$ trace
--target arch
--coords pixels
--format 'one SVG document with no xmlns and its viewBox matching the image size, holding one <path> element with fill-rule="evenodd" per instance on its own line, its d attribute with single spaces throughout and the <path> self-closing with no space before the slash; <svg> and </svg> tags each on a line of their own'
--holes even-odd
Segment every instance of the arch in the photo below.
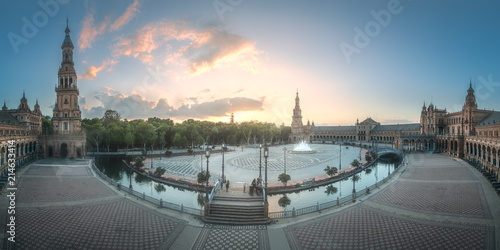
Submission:
<svg viewBox="0 0 500 250">
<path fill-rule="evenodd" d="M 62 143 L 60 147 L 60 155 L 62 158 L 66 158 L 68 155 L 68 144 L 66 143 Z"/>
<path fill-rule="evenodd" d="M 6 158 L 6 152 L 5 147 L 2 147 L 0 150 L 0 166 L 4 164 L 6 161 L 5 162 Z"/>
</svg>

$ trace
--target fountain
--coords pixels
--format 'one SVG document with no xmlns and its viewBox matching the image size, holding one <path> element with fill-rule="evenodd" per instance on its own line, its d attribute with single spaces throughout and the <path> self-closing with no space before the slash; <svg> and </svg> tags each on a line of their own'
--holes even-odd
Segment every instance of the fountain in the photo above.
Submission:
<svg viewBox="0 0 500 250">
<path fill-rule="evenodd" d="M 303 154 L 309 154 L 316 153 L 317 151 L 310 148 L 308 144 L 304 141 L 301 141 L 294 149 L 290 151 L 290 153 Z"/>
</svg>

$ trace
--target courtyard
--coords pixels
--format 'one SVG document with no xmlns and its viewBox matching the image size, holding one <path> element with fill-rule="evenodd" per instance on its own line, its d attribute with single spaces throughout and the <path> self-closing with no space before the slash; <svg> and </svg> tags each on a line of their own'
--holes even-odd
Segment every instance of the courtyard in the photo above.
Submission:
<svg viewBox="0 0 500 250">
<path fill-rule="evenodd" d="M 417 154 L 409 154 L 409 163 L 391 181 L 354 203 L 320 213 L 314 213 L 294 218 L 281 219 L 267 226 L 230 226 L 205 224 L 196 216 L 178 213 L 167 209 L 161 209 L 131 197 L 111 186 L 94 175 L 87 161 L 64 161 L 48 159 L 35 162 L 19 172 L 18 195 L 16 210 L 16 246 L 3 239 L 3 249 L 124 249 L 228 249 L 232 248 L 255 249 L 407 249 L 411 248 L 428 249 L 494 249 L 500 247 L 500 200 L 483 176 L 462 160 L 438 154 Z M 7 205 L 7 195 L 2 195 L 2 207 Z"/>
</svg>

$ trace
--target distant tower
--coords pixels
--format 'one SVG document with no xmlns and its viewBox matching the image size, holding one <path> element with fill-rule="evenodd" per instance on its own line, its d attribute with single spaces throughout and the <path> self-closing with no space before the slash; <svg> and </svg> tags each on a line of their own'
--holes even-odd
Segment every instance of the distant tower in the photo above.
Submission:
<svg viewBox="0 0 500 250">
<path fill-rule="evenodd" d="M 230 124 L 234 124 L 234 113 L 231 113 Z"/>
<path fill-rule="evenodd" d="M 424 100 L 424 103 L 422 107 L 420 121 L 420 133 L 425 135 L 426 134 L 427 134 L 426 128 L 427 124 L 426 125 L 427 117 L 427 108 Z"/>
<path fill-rule="evenodd" d="M 461 131 L 464 131 L 465 136 L 466 135 L 475 135 L 474 124 L 474 113 L 475 113 L 477 109 L 477 105 L 474 93 L 474 89 L 472 88 L 471 81 L 470 82 L 469 89 L 467 90 L 467 94 L 463 108 L 462 116 L 462 122 L 463 120 L 462 126 L 463 126 Z"/>
<path fill-rule="evenodd" d="M 62 51 L 62 61 L 58 73 L 58 83 L 55 89 L 56 93 L 56 102 L 53 109 L 53 130 L 55 135 L 47 138 L 47 150 L 44 155 L 50 157 L 54 156 L 63 158 L 70 157 L 81 157 L 85 155 L 85 143 L 86 139 L 81 127 L 81 112 L 79 108 L 78 101 L 79 90 L 77 84 L 77 75 L 74 68 L 73 55 L 73 51 L 74 47 L 69 34 L 70 30 L 68 26 L 68 19 L 65 31 L 65 38 L 61 47 Z"/>
<path fill-rule="evenodd" d="M 304 128 L 303 124 L 302 119 L 300 104 L 300 99 L 298 93 L 298 89 L 297 91 L 295 101 L 295 107 L 293 110 L 292 122 L 291 127 L 291 133 L 290 137 L 293 143 L 294 142 L 304 140 L 306 139 L 304 133 Z"/>
</svg>

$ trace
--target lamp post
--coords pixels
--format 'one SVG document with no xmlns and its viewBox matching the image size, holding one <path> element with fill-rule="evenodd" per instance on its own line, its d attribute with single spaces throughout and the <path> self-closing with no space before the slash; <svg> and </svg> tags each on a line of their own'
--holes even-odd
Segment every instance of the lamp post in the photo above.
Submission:
<svg viewBox="0 0 500 250">
<path fill-rule="evenodd" d="M 340 156 L 339 161 L 339 171 L 341 168 L 341 160 L 342 146 L 342 142 L 340 142 L 339 152 L 340 150 L 339 158 Z"/>
<path fill-rule="evenodd" d="M 222 178 L 223 182 L 225 182 L 224 171 L 224 149 L 225 145 L 226 144 L 222 143 Z"/>
<path fill-rule="evenodd" d="M 268 204 L 267 195 L 268 192 L 267 191 L 268 180 L 267 175 L 267 159 L 269 155 L 269 150 L 266 145 L 264 149 L 265 165 L 265 185 L 264 189 L 265 191 L 265 195 L 264 200 L 265 204 Z"/>
<path fill-rule="evenodd" d="M 284 173 L 286 176 L 286 153 L 287 149 L 285 146 L 283 150 L 284 152 Z"/>
<path fill-rule="evenodd" d="M 262 148 L 262 144 L 259 144 L 259 178 L 263 179 L 262 178 L 262 170 L 261 172 L 262 164 L 262 150 L 261 152 Z"/>
<path fill-rule="evenodd" d="M 129 188 L 132 189 L 132 178 L 133 174 L 131 166 L 129 170 L 131 171 L 129 172 L 130 174 L 129 178 L 130 182 Z"/>
<path fill-rule="evenodd" d="M 209 164 L 210 150 L 208 146 L 206 148 L 205 155 L 207 160 L 206 171 L 206 200 L 208 203 L 209 197 L 208 198 L 209 183 Z"/>
</svg>

